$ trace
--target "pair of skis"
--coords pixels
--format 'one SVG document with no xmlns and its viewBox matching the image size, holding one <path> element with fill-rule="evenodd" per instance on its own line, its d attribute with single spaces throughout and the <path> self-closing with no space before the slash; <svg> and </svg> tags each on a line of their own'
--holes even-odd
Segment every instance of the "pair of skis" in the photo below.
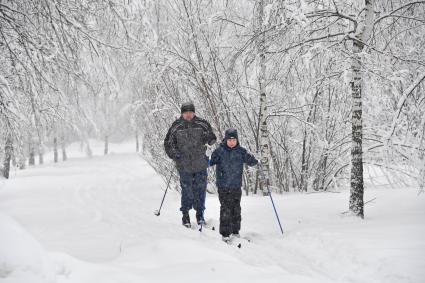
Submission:
<svg viewBox="0 0 425 283">
<path fill-rule="evenodd" d="M 233 245 L 237 242 L 236 246 L 239 248 L 243 247 L 242 246 L 242 241 L 245 241 L 249 243 L 252 241 L 248 238 L 231 236 L 228 240 L 223 240 L 226 244 Z M 159 209 L 154 211 L 155 216 L 160 216 L 161 210 L 167 193 L 170 186 L 172 177 L 173 175 L 173 171 L 171 171 L 171 173 L 167 181 L 166 189 L 165 190 L 161 202 Z M 203 221 L 197 226 L 199 227 L 198 232 L 202 232 L 204 228 L 211 229 L 209 230 L 215 231 L 215 226 L 208 225 L 205 221 Z M 189 226 L 183 225 L 188 228 L 192 228 Z M 269 189 L 269 193 L 271 200 L 271 194 Z M 281 226 L 280 227 L 283 235 L 283 231 Z M 278 218 L 276 210 L 276 208 L 275 211 L 276 215 Z M 274 204 L 272 199 L 273 206 L 275 209 Z M 280 226 L 280 221 L 278 217 L 279 224 Z"/>
<path fill-rule="evenodd" d="M 246 237 L 238 237 L 233 235 L 229 237 L 227 238 L 229 239 L 222 239 L 222 241 L 226 244 L 230 246 L 236 246 L 237 248 L 241 248 L 243 242 L 248 243 L 252 242 L 250 241 L 252 240 Z M 215 226 L 209 224 L 205 222 L 200 222 L 195 228 L 195 225 L 191 225 L 190 227 L 183 225 L 187 228 L 192 228 L 193 230 L 197 229 L 199 232 L 203 232 L 204 229 L 209 229 L 207 230 L 215 231 Z"/>
<path fill-rule="evenodd" d="M 223 242 L 229 245 L 239 247 L 237 248 L 241 248 L 243 242 L 250 243 L 251 241 L 251 239 L 244 237 L 232 235 L 226 239 L 222 239 Z M 202 232 L 204 228 L 214 231 L 215 231 L 215 227 L 214 225 L 210 225 L 204 222 L 200 222 L 202 223 L 198 224 L 199 228 L 198 231 L 201 232 Z"/>
<path fill-rule="evenodd" d="M 223 239 L 223 243 L 224 242 L 229 245 L 234 246 L 238 247 L 236 248 L 241 248 L 243 242 L 247 243 L 251 243 L 251 240 L 248 238 L 239 236 L 239 237 L 233 235 L 231 236 L 227 238 L 229 239 Z"/>
<path fill-rule="evenodd" d="M 196 224 L 198 225 L 187 224 L 183 224 L 183 226 L 185 226 L 187 228 L 197 229 L 200 233 L 201 232 L 205 229 L 209 229 L 214 231 L 215 230 L 215 226 L 212 226 L 205 223 L 205 221 L 203 222 Z"/>
</svg>

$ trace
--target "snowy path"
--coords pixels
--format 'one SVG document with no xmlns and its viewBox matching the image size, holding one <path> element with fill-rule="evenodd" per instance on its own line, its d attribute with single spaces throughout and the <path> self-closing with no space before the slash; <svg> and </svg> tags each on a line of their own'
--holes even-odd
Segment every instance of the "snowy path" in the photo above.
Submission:
<svg viewBox="0 0 425 283">
<path fill-rule="evenodd" d="M 161 200 L 164 184 L 147 163 L 125 146 L 114 145 L 111 156 L 73 159 L 57 165 L 50 164 L 18 172 L 10 181 L 0 180 L 0 240 L 0 276 L 0 282 L 63 282 L 201 282 L 280 282 L 424 282 L 425 274 L 425 195 L 417 196 L 417 190 L 400 189 L 394 190 L 367 190 L 366 199 L 377 197 L 376 202 L 366 207 L 367 218 L 363 221 L 340 215 L 347 208 L 348 192 L 299 195 L 286 195 L 275 198 L 287 235 L 280 236 L 269 200 L 262 197 L 244 197 L 242 202 L 243 224 L 242 233 L 254 240 L 241 249 L 223 244 L 217 232 L 207 230 L 203 233 L 182 227 L 179 212 L 179 195 L 174 192 L 168 195 L 160 218 L 153 215 Z M 46 251 L 46 262 L 40 267 L 27 268 L 33 263 L 20 262 L 12 247 L 23 243 L 24 236 L 12 229 L 16 223 L 5 215 L 11 216 L 43 246 L 42 252 Z M 217 221 L 219 208 L 217 196 L 208 196 L 206 218 Z M 21 255 L 34 258 L 34 250 L 20 250 Z"/>
</svg>

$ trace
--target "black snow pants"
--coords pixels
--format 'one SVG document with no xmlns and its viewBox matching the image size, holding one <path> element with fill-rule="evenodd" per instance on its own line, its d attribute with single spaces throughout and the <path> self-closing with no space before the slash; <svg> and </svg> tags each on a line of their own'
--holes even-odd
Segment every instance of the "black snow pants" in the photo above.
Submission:
<svg viewBox="0 0 425 283">
<path fill-rule="evenodd" d="M 221 235 L 225 237 L 230 236 L 230 234 L 238 234 L 241 227 L 241 205 L 240 207 L 242 192 L 241 188 L 219 188 L 218 190 L 220 205 L 221 203 L 220 212 L 220 226 L 219 231 Z"/>
</svg>

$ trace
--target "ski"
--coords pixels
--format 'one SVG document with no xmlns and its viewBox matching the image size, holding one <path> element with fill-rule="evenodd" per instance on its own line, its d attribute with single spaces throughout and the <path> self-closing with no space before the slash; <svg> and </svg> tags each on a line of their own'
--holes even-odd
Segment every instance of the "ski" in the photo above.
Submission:
<svg viewBox="0 0 425 283">
<path fill-rule="evenodd" d="M 204 222 L 202 223 L 198 223 L 197 225 L 199 233 L 200 231 L 201 233 L 203 229 L 207 229 L 210 230 L 215 231 L 215 226 L 212 224 L 208 222 Z"/>
<path fill-rule="evenodd" d="M 222 241 L 226 244 L 230 246 L 235 246 L 239 248 L 243 247 L 242 246 L 242 244 L 240 242 L 236 244 L 236 242 L 235 242 L 230 238 L 228 239 L 222 239 Z"/>
<path fill-rule="evenodd" d="M 238 238 L 244 240 L 242 241 L 247 241 L 249 243 L 253 242 L 250 240 L 252 239 L 244 236 L 242 237 L 240 237 Z"/>
<path fill-rule="evenodd" d="M 241 248 L 243 242 L 247 243 L 251 243 L 251 239 L 246 237 L 238 237 L 231 235 L 233 236 L 228 237 L 228 239 L 222 239 L 222 241 L 229 245 L 235 246 L 239 248 Z"/>
<path fill-rule="evenodd" d="M 234 246 L 238 248 L 242 248 L 242 244 L 243 245 L 250 243 L 251 243 L 251 238 L 244 236 L 238 236 L 232 235 L 226 240 L 221 239 L 225 243 L 231 246 Z M 192 222 L 191 225 L 191 230 L 197 230 L 202 233 L 204 229 L 212 231 L 215 231 L 216 229 L 214 225 L 215 221 L 211 220 L 201 223 Z"/>
<path fill-rule="evenodd" d="M 226 244 L 230 246 L 234 246 L 238 248 L 241 248 L 242 246 L 242 242 L 238 241 L 236 241 L 233 239 L 227 239 L 229 240 L 222 239 L 222 241 Z"/>
</svg>

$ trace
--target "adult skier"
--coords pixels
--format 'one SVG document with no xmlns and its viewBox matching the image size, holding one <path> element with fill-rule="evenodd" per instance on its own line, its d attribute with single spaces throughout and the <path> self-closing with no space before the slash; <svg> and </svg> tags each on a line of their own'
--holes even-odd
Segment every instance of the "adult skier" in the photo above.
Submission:
<svg viewBox="0 0 425 283">
<path fill-rule="evenodd" d="M 212 146 L 216 141 L 216 136 L 213 131 L 211 126 L 206 120 L 202 119 L 195 115 L 195 107 L 193 103 L 188 102 L 181 105 L 181 115 L 171 126 L 168 131 L 164 141 L 165 151 L 169 158 L 173 159 L 180 176 L 181 194 L 181 200 L 182 224 L 187 227 L 191 226 L 190 221 L 189 210 L 193 208 L 196 210 L 196 218 L 198 225 L 204 222 L 205 199 L 206 195 L 208 159 L 206 155 L 207 144 Z"/>
</svg>

